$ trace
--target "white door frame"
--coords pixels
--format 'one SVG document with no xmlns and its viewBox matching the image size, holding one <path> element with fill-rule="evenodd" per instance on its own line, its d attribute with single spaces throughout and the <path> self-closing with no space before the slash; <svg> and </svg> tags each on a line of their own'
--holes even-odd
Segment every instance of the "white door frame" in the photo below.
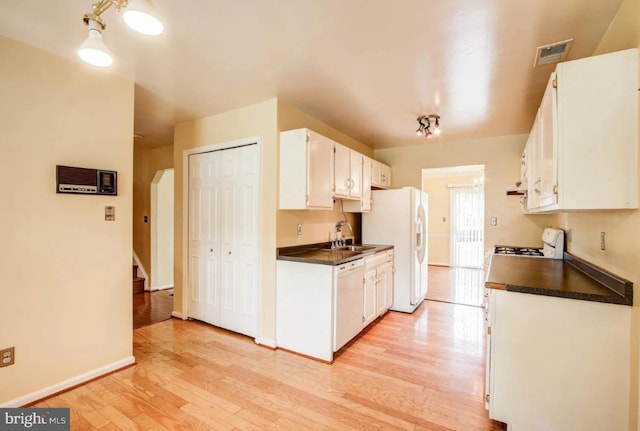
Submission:
<svg viewBox="0 0 640 431">
<path fill-rule="evenodd" d="M 183 150 L 182 195 L 182 224 L 181 228 L 182 234 L 182 302 L 183 306 L 182 315 L 177 317 L 187 320 L 189 315 L 189 303 L 188 299 L 190 294 L 188 274 L 189 274 L 189 255 L 188 251 L 189 239 L 189 176 L 189 156 L 208 152 L 217 151 L 254 144 L 257 145 L 260 162 L 258 168 L 257 176 L 261 185 L 262 161 L 262 150 L 263 146 L 261 137 L 255 136 L 217 144 L 214 144 Z M 262 305 L 262 297 L 260 288 L 262 284 L 262 266 L 260 245 L 260 241 L 263 224 L 259 223 L 258 248 L 258 290 L 257 295 L 258 301 L 256 339 L 260 338 L 260 332 L 259 328 Z M 262 215 L 262 191 L 258 195 L 258 217 Z"/>
<path fill-rule="evenodd" d="M 149 290 L 157 290 L 171 288 L 173 287 L 173 282 L 169 285 L 158 285 L 157 281 L 158 273 L 158 238 L 161 233 L 158 230 L 157 222 L 158 218 L 158 185 L 161 180 L 168 171 L 174 171 L 174 168 L 159 169 L 155 174 L 151 184 L 151 231 L 150 240 L 151 262 L 151 273 Z M 173 264 L 173 253 L 171 263 Z"/>
</svg>

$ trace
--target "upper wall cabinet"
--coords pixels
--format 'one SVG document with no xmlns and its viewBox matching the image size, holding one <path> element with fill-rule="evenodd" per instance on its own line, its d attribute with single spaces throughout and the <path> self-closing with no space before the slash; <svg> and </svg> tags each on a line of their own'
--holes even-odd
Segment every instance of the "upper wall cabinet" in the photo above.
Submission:
<svg viewBox="0 0 640 431">
<path fill-rule="evenodd" d="M 629 209 L 638 208 L 637 196 L 638 192 L 638 59 L 637 48 L 558 64 L 549 81 L 526 148 L 528 159 L 528 176 L 527 210 L 531 212 L 547 212 L 604 209 Z"/>
<path fill-rule="evenodd" d="M 279 193 L 279 209 L 314 209 L 331 210 L 333 206 L 333 174 L 334 142 L 308 129 L 297 129 L 280 133 L 280 170 Z"/>
<path fill-rule="evenodd" d="M 388 166 L 378 161 L 374 160 L 372 162 L 372 168 L 371 185 L 378 188 L 387 189 L 391 187 L 391 168 Z"/>
<path fill-rule="evenodd" d="M 362 171 L 362 197 L 358 200 L 353 200 L 343 201 L 343 208 L 345 212 L 350 212 L 363 213 L 370 212 L 371 208 L 371 171 L 373 160 L 366 156 L 362 156 L 363 160 Z"/>
<path fill-rule="evenodd" d="M 340 144 L 336 143 L 334 153 L 334 195 L 336 198 L 353 199 L 362 199 L 363 182 L 362 180 L 363 172 L 363 155 Z"/>
<path fill-rule="evenodd" d="M 280 169 L 279 192 L 279 209 L 290 209 L 295 210 L 306 209 L 333 210 L 333 199 L 343 199 L 344 210 L 350 212 L 368 212 L 371 207 L 372 165 L 379 165 L 376 177 L 382 180 L 376 187 L 390 187 L 390 168 L 362 154 L 308 129 L 304 128 L 281 132 L 280 137 Z"/>
</svg>

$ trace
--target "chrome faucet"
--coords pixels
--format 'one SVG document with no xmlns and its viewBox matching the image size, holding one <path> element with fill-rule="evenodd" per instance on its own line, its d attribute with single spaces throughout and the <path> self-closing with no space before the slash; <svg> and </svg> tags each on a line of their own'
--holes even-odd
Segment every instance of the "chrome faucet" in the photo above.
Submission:
<svg viewBox="0 0 640 431">
<path fill-rule="evenodd" d="M 342 248 L 346 247 L 346 240 L 342 232 L 342 226 L 347 225 L 352 232 L 352 226 L 345 220 L 340 220 L 335 225 L 335 239 L 331 244 L 332 249 L 337 248 Z"/>
</svg>

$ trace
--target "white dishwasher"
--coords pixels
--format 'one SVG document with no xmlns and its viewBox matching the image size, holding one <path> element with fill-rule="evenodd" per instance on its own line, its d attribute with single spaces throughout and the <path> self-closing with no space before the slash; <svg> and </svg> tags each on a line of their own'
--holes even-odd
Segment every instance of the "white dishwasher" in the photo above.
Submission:
<svg viewBox="0 0 640 431">
<path fill-rule="evenodd" d="M 364 259 L 362 258 L 340 265 L 335 268 L 336 286 L 335 299 L 334 322 L 334 340 L 333 351 L 336 352 L 354 337 L 362 330 L 363 326 L 364 288 Z"/>
</svg>

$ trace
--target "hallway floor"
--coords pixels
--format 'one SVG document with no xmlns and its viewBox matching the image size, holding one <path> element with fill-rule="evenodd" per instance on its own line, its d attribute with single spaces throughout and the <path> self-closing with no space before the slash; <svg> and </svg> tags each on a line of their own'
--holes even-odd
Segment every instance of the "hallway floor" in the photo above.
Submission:
<svg viewBox="0 0 640 431">
<path fill-rule="evenodd" d="M 484 269 L 455 268 L 440 266 L 434 266 L 430 265 L 428 268 L 428 290 L 426 296 L 428 300 L 480 307 L 483 303 L 484 291 Z"/>
<path fill-rule="evenodd" d="M 173 309 L 173 289 L 168 289 L 164 290 L 159 290 L 151 292 L 147 291 L 133 295 L 133 328 L 135 329 L 163 321 L 171 318 L 171 313 Z"/>
</svg>

